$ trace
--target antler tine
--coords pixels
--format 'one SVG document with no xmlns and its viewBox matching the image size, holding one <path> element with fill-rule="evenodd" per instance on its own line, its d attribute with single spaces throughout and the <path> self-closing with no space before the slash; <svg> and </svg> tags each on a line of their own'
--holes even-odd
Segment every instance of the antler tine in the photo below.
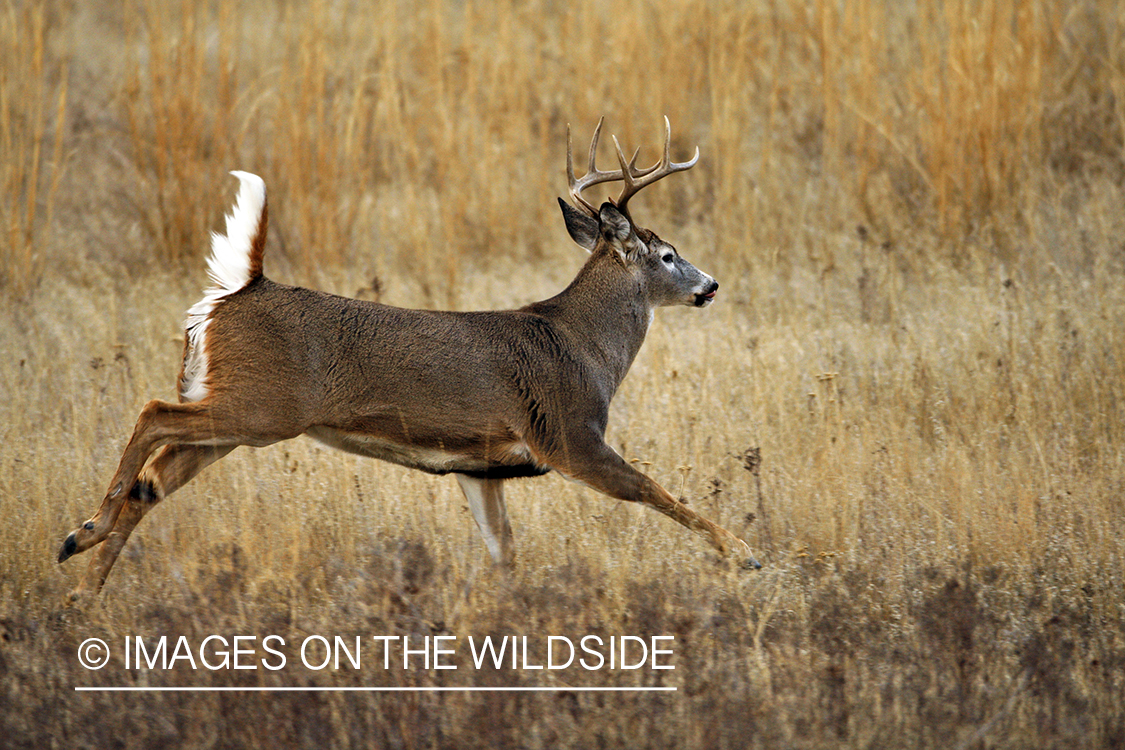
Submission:
<svg viewBox="0 0 1125 750">
<path fill-rule="evenodd" d="M 591 174 L 596 173 L 596 152 L 601 130 L 604 123 L 604 115 L 599 120 L 592 137 L 588 159 L 587 174 Z"/>
<path fill-rule="evenodd" d="M 567 129 L 567 174 L 570 194 L 579 207 L 589 215 L 596 218 L 599 210 L 581 196 L 582 191 L 591 186 L 597 184 L 625 179 L 621 170 L 607 171 L 599 171 L 596 167 L 596 152 L 604 117 L 599 122 L 594 132 L 590 147 L 587 170 L 586 174 L 580 179 L 575 177 L 573 163 L 571 134 L 569 123 Z"/>
<path fill-rule="evenodd" d="M 670 158 L 670 122 L 665 115 L 665 138 L 662 158 L 650 168 L 637 170 L 635 166 L 637 152 L 627 163 L 616 137 L 613 138 L 618 158 L 622 168 L 621 172 L 624 185 L 614 205 L 628 217 L 627 203 L 630 198 L 645 187 L 671 174 L 689 169 L 695 165 L 699 158 L 699 150 L 697 146 L 693 158 L 687 162 L 679 163 L 672 162 Z"/>
<path fill-rule="evenodd" d="M 643 169 L 636 169 L 636 161 L 639 155 L 640 147 L 635 150 L 633 155 L 626 166 L 621 158 L 622 152 L 618 143 L 615 137 L 613 137 L 619 160 L 623 165 L 623 173 L 627 173 L 632 177 L 642 177 L 654 171 L 661 164 L 659 162 L 651 167 Z"/>
</svg>

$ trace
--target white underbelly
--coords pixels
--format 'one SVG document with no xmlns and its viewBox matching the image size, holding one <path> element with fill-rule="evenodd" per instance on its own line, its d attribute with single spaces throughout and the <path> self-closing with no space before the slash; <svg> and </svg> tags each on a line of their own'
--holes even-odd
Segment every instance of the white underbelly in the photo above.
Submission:
<svg viewBox="0 0 1125 750">
<path fill-rule="evenodd" d="M 316 426 L 305 432 L 311 437 L 329 446 L 355 454 L 379 459 L 409 467 L 437 473 L 459 472 L 480 472 L 489 468 L 489 464 L 481 458 L 434 449 L 399 443 L 365 433 L 354 433 L 323 426 Z"/>
</svg>

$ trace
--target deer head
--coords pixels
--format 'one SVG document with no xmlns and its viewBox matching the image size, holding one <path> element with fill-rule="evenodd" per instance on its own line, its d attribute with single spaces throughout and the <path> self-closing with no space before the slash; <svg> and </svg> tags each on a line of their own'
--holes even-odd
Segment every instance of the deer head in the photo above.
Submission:
<svg viewBox="0 0 1125 750">
<path fill-rule="evenodd" d="M 571 134 L 568 126 L 567 171 L 570 195 L 577 208 L 560 198 L 559 202 L 569 234 L 576 243 L 591 253 L 610 252 L 636 276 L 651 307 L 675 305 L 679 304 L 703 307 L 713 302 L 718 284 L 712 277 L 696 268 L 682 257 L 673 246 L 648 229 L 636 225 L 628 211 L 628 201 L 642 189 L 671 174 L 689 169 L 699 160 L 698 147 L 690 162 L 674 163 L 670 158 L 670 124 L 665 116 L 665 138 L 662 158 L 654 165 L 644 169 L 636 167 L 639 148 L 628 162 L 615 136 L 613 140 L 620 166 L 618 170 L 603 171 L 596 168 L 596 153 L 604 118 L 599 121 L 592 138 L 587 169 L 584 177 L 576 178 L 573 163 Z M 582 196 L 583 191 L 595 184 L 620 181 L 624 184 L 618 196 L 596 208 Z"/>
</svg>

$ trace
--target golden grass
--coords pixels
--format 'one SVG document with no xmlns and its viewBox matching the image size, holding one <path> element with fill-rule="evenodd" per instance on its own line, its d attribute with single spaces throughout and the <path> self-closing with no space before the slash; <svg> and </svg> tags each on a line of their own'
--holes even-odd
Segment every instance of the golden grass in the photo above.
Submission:
<svg viewBox="0 0 1125 750">
<path fill-rule="evenodd" d="M 67 79 L 57 71 L 47 54 L 48 22 L 45 10 L 33 4 L 20 6 L 9 1 L 0 10 L 0 286 L 16 293 L 24 292 L 36 283 L 43 264 L 43 256 L 56 193 L 63 168 L 63 132 L 67 99 Z"/>
<path fill-rule="evenodd" d="M 1125 18 L 1115 3 L 921 2 L 909 8 L 868 2 L 678 2 L 643 5 L 544 2 L 341 5 L 90 3 L 68 15 L 40 5 L 5 6 L 0 137 L 4 228 L 0 343 L 0 499 L 11 526 L 0 552 L 0 705 L 20 705 L 0 721 L 13 746 L 440 746 L 935 747 L 1115 746 L 1125 740 L 1122 481 L 1125 471 L 1125 218 L 1120 146 L 1125 135 Z M 143 402 L 174 396 L 183 311 L 199 297 L 208 234 L 231 203 L 235 167 L 261 173 L 272 191 L 268 276 L 406 306 L 508 308 L 558 292 L 582 263 L 557 215 L 568 121 L 579 149 L 602 113 L 609 130 L 655 159 L 663 113 L 672 119 L 674 158 L 701 146 L 701 164 L 639 198 L 637 216 L 723 284 L 715 308 L 664 310 L 611 410 L 610 443 L 703 513 L 748 539 L 767 567 L 754 575 L 723 569 L 697 539 L 652 512 L 619 504 L 553 477 L 511 484 L 507 494 L 521 565 L 509 580 L 492 571 L 456 483 L 333 452 L 303 439 L 259 450 L 238 449 L 153 512 L 132 538 L 98 602 L 83 611 L 60 606 L 87 561 L 53 564 L 62 536 L 95 508 Z M 672 695 L 156 695 L 113 697 L 72 694 L 75 684 L 376 685 L 650 684 L 654 673 L 402 672 L 167 673 L 80 669 L 74 651 L 88 637 L 273 633 L 286 635 L 677 635 Z"/>
</svg>

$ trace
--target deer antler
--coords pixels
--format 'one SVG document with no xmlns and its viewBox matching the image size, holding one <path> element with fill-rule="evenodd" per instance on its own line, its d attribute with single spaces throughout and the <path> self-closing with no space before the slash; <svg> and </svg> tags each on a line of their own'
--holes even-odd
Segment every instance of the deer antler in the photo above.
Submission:
<svg viewBox="0 0 1125 750">
<path fill-rule="evenodd" d="M 593 185 L 620 180 L 625 183 L 619 196 L 613 201 L 617 208 L 628 217 L 627 201 L 643 188 L 675 172 L 685 171 L 695 165 L 699 157 L 698 146 L 694 156 L 689 162 L 677 163 L 670 161 L 670 123 L 665 115 L 665 139 L 662 159 L 649 168 L 640 169 L 635 166 L 639 148 L 627 162 L 615 135 L 613 139 L 621 170 L 601 171 L 596 168 L 596 152 L 604 117 L 600 119 L 592 137 L 586 174 L 578 180 L 574 174 L 571 137 L 569 125 L 567 131 L 567 172 L 570 194 L 579 207 L 592 217 L 597 217 L 599 210 L 581 196 L 582 191 Z"/>
<path fill-rule="evenodd" d="M 601 117 L 594 131 L 589 151 L 588 167 L 585 174 L 581 179 L 577 179 L 574 172 L 570 126 L 567 126 L 567 173 L 570 195 L 579 207 L 589 215 L 596 218 L 599 210 L 581 196 L 582 191 L 596 184 L 621 180 L 625 179 L 621 170 L 611 171 L 599 171 L 596 167 L 596 151 L 605 117 Z"/>
<path fill-rule="evenodd" d="M 643 188 L 671 174 L 689 169 L 695 165 L 699 158 L 699 150 L 696 146 L 695 154 L 690 161 L 682 163 L 670 162 L 670 123 L 665 115 L 665 138 L 662 158 L 658 163 L 647 169 L 639 170 L 635 169 L 636 152 L 627 164 L 623 153 L 615 137 L 613 138 L 625 184 L 620 194 L 614 202 L 618 209 L 632 221 L 627 209 L 627 201 Z"/>
</svg>

